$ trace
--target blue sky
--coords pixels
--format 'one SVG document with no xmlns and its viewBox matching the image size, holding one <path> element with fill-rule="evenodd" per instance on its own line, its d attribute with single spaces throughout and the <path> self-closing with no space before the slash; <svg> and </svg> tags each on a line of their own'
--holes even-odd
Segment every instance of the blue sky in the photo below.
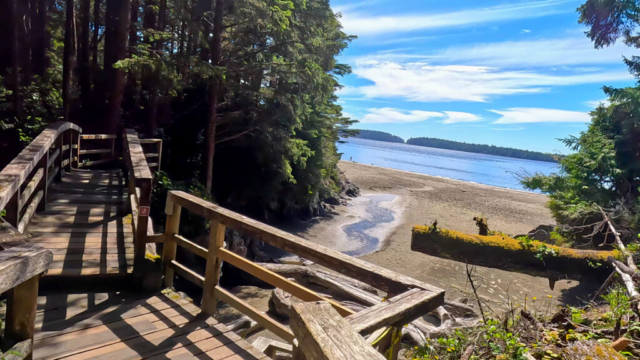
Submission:
<svg viewBox="0 0 640 360">
<path fill-rule="evenodd" d="M 422 0 L 331 0 L 334 10 L 341 13 L 344 32 L 359 36 L 340 57 L 340 61 L 351 65 L 354 73 L 340 80 L 345 87 L 338 92 L 345 115 L 360 121 L 356 128 L 386 131 L 405 138 L 424 136 L 550 152 L 569 152 L 557 139 L 578 134 L 586 128 L 590 112 L 605 96 L 601 89 L 603 85 L 621 87 L 636 83 L 621 60 L 623 55 L 632 56 L 633 50 L 620 43 L 597 51 L 584 33 L 586 28 L 579 24 L 576 9 L 583 1 L 556 0 L 491 1 L 479 0 L 450 0 L 446 1 Z"/>
</svg>

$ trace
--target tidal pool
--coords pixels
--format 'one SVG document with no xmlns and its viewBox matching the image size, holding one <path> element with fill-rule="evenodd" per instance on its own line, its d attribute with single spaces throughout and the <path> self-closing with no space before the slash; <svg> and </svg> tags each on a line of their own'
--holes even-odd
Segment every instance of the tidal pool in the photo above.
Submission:
<svg viewBox="0 0 640 360">
<path fill-rule="evenodd" d="M 343 252 L 347 255 L 352 256 L 359 256 L 373 252 L 379 249 L 382 240 L 375 235 L 374 229 L 379 226 L 390 223 L 395 219 L 393 210 L 379 205 L 382 203 L 389 203 L 394 201 L 397 197 L 396 195 L 386 194 L 376 194 L 374 195 L 366 195 L 362 197 L 369 199 L 369 203 L 366 205 L 364 219 L 352 224 L 346 225 L 343 228 L 349 242 L 356 242 L 361 245 L 356 249 Z"/>
</svg>

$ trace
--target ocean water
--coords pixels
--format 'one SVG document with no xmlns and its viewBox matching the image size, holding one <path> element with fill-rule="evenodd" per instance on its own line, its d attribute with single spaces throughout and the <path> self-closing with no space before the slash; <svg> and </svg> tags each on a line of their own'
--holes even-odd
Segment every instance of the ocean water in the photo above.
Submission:
<svg viewBox="0 0 640 360">
<path fill-rule="evenodd" d="M 338 149 L 342 154 L 341 159 L 354 162 L 448 178 L 519 190 L 525 190 L 517 179 L 517 174 L 530 173 L 542 173 L 546 175 L 558 171 L 558 165 L 553 163 L 504 157 L 416 146 L 407 144 L 384 142 L 364 139 L 350 138 L 344 143 L 338 143 Z"/>
</svg>

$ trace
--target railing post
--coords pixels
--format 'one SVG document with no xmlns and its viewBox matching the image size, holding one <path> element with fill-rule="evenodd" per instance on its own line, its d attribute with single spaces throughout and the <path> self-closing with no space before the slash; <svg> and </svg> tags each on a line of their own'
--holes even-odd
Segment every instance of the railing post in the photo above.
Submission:
<svg viewBox="0 0 640 360">
<path fill-rule="evenodd" d="M 43 191 L 43 195 L 42 199 L 35 210 L 40 211 L 45 211 L 46 209 L 48 182 L 49 173 L 48 171 L 49 165 L 48 167 L 49 161 L 49 150 L 47 150 L 42 158 L 39 163 L 38 168 L 43 168 L 43 177 L 37 185 L 33 193 L 36 194 L 41 190 Z"/>
<path fill-rule="evenodd" d="M 217 303 L 217 299 L 215 295 L 215 287 L 218 285 L 220 276 L 222 261 L 218 254 L 218 249 L 223 248 L 225 238 L 226 226 L 217 221 L 213 220 L 210 223 L 210 231 L 208 251 L 205 274 L 205 279 L 203 289 L 203 297 L 201 307 L 202 311 L 206 314 L 213 316 L 215 312 Z"/>
<path fill-rule="evenodd" d="M 60 152 L 53 165 L 54 168 L 58 169 L 57 173 L 55 177 L 54 181 L 59 182 L 62 180 L 62 174 L 63 170 L 62 163 L 64 156 L 63 147 L 64 133 L 58 135 L 58 137 L 55 142 L 55 146 Z"/>
<path fill-rule="evenodd" d="M 147 211 L 150 205 L 151 189 L 151 180 L 140 180 L 140 198 L 138 199 L 138 203 L 137 226 L 135 230 L 136 233 L 134 238 L 135 242 L 134 259 L 134 273 L 139 273 L 142 268 L 142 263 L 145 259 L 146 247 L 147 232 L 149 213 L 141 210 L 141 207 L 147 207 Z M 135 184 L 134 186 L 134 192 L 135 190 Z"/>
<path fill-rule="evenodd" d="M 81 141 L 81 134 L 78 134 L 77 137 L 77 154 L 76 165 L 76 169 L 79 169 L 80 167 L 80 161 Z"/>
<path fill-rule="evenodd" d="M 68 173 L 71 173 L 72 165 L 73 151 L 73 131 L 69 130 L 71 131 L 68 131 L 68 142 L 69 150 L 68 148 L 69 154 L 68 158 L 69 162 L 65 167 Z M 63 154 L 60 155 L 63 156 Z"/>
<path fill-rule="evenodd" d="M 181 206 L 171 200 L 171 194 L 168 194 L 165 212 L 167 214 L 163 252 L 164 284 L 167 287 L 173 287 L 173 282 L 174 272 L 171 266 L 171 262 L 175 260 L 177 249 L 177 245 L 173 238 L 174 235 L 178 234 L 180 222 L 181 210 Z"/>
<path fill-rule="evenodd" d="M 21 190 L 19 186 L 18 188 L 5 207 L 6 215 L 5 213 L 4 219 L 9 223 L 17 229 L 20 221 L 20 215 L 19 200 L 21 196 Z"/>
</svg>

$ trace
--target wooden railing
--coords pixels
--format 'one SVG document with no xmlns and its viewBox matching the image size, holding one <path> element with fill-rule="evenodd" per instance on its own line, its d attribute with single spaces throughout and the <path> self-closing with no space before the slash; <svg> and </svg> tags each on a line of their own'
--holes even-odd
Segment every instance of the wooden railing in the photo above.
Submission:
<svg viewBox="0 0 640 360">
<path fill-rule="evenodd" d="M 118 160 L 115 150 L 115 144 L 117 137 L 116 135 L 100 134 L 93 134 L 89 135 L 80 135 L 77 145 L 77 168 L 99 165 L 113 162 Z M 92 141 L 98 143 L 107 143 L 106 147 L 98 148 L 97 146 L 105 146 L 104 144 L 98 145 L 92 149 L 81 149 L 81 140 L 88 141 Z M 100 154 L 102 158 L 90 160 L 91 159 L 81 159 L 82 155 L 93 157 Z M 109 156 L 104 157 L 105 154 Z"/>
<path fill-rule="evenodd" d="M 13 226 L 17 228 L 20 233 L 24 233 L 28 226 L 31 219 L 37 210 L 44 210 L 46 206 L 48 188 L 56 181 L 61 180 L 63 168 L 70 172 L 74 159 L 72 150 L 77 147 L 73 142 L 83 130 L 74 124 L 67 122 L 56 122 L 46 129 L 39 135 L 15 158 L 0 173 L 0 211 L 6 210 L 4 219 Z"/>
<path fill-rule="evenodd" d="M 296 336 L 288 329 L 218 285 L 222 260 L 227 262 L 276 287 L 281 289 L 306 302 L 325 301 L 350 324 L 354 332 L 364 335 L 386 327 L 399 327 L 441 306 L 444 301 L 444 291 L 433 286 L 308 241 L 213 204 L 192 195 L 179 191 L 171 191 L 168 195 L 165 211 L 167 215 L 166 228 L 162 241 L 164 242 L 163 261 L 165 274 L 164 281 L 167 288 L 172 286 L 175 273 L 203 288 L 202 312 L 211 315 L 215 313 L 217 301 L 221 300 L 251 318 L 287 342 L 292 343 Z M 237 231 L 361 281 L 388 293 L 388 300 L 357 313 L 304 287 L 235 254 L 224 247 L 225 231 L 228 227 Z M 181 212 L 183 208 L 210 220 L 210 235 L 208 249 L 185 238 L 179 234 Z M 207 260 L 204 277 L 176 261 L 176 253 L 179 246 Z"/>
<path fill-rule="evenodd" d="M 152 222 L 150 219 L 150 207 L 153 176 L 150 169 L 141 145 L 141 141 L 135 131 L 131 129 L 125 129 L 123 132 L 123 156 L 127 169 L 127 179 L 130 205 L 132 214 L 132 223 L 134 242 L 134 273 L 139 273 L 140 265 L 144 259 L 146 250 L 146 244 L 150 242 L 156 242 L 159 235 L 154 235 Z"/>
<path fill-rule="evenodd" d="M 143 145 L 150 145 L 155 147 L 149 151 L 145 151 L 145 147 L 143 146 L 144 155 L 147 160 L 149 168 L 153 171 L 160 171 L 161 167 L 162 154 L 163 140 L 161 139 L 141 139 L 140 142 Z"/>
</svg>

